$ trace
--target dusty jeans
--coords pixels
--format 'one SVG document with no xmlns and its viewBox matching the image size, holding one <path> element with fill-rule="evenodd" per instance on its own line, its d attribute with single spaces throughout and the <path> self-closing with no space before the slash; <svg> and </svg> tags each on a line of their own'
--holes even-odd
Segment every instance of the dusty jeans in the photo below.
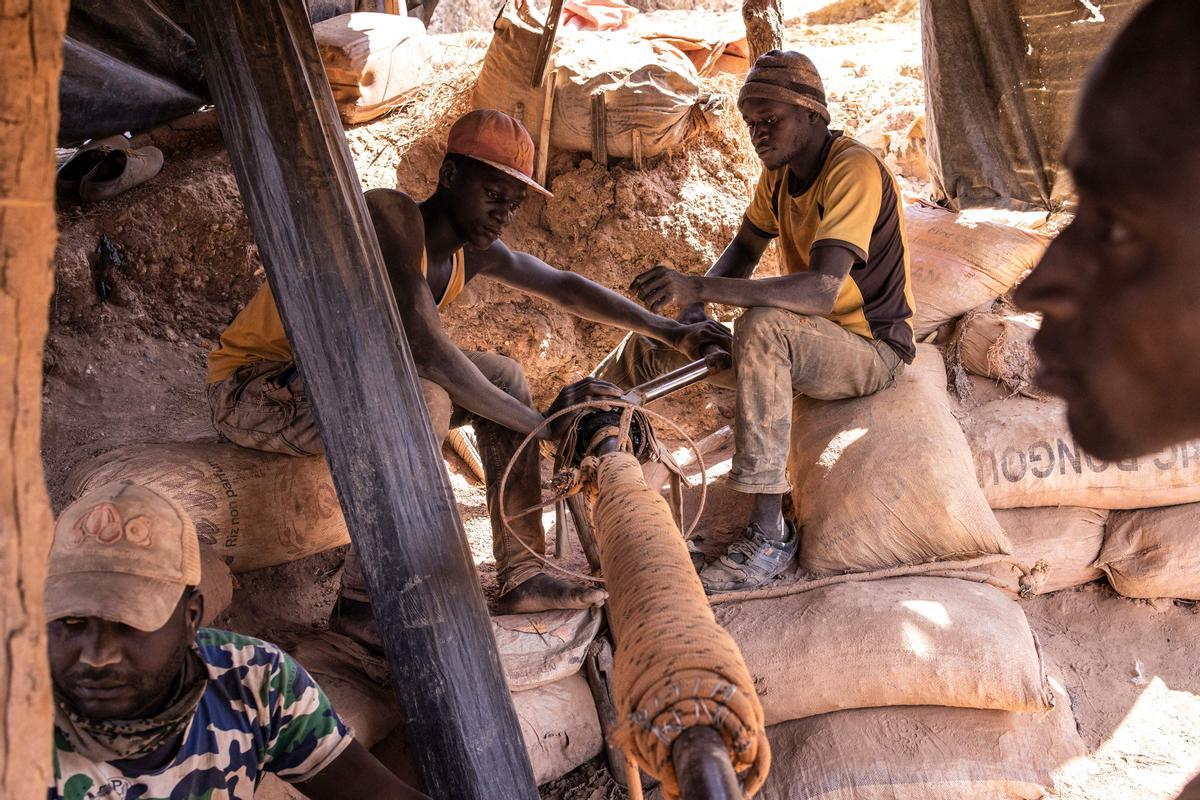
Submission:
<svg viewBox="0 0 1200 800">
<path fill-rule="evenodd" d="M 786 470 L 791 431 L 793 394 L 799 394 L 826 401 L 869 395 L 891 384 L 903 369 L 904 363 L 887 344 L 864 338 L 825 318 L 797 314 L 777 308 L 758 307 L 747 310 L 734 325 L 733 370 L 711 378 L 709 382 L 735 390 L 735 453 L 727 485 L 734 490 L 754 494 L 781 494 L 790 491 Z M 630 335 L 595 369 L 593 375 L 627 389 L 688 362 L 685 355 L 646 337 Z"/>
<path fill-rule="evenodd" d="M 321 455 L 324 451 L 301 374 L 294 364 L 269 361 L 260 361 L 240 367 L 223 381 L 209 384 L 207 392 L 214 427 L 221 435 L 240 446 L 261 451 L 299 456 Z"/>
<path fill-rule="evenodd" d="M 244 366 L 224 381 L 209 385 L 208 394 L 215 429 L 231 441 L 247 448 L 291 455 L 316 455 L 324 452 L 310 404 L 303 390 L 303 379 L 290 363 L 262 362 Z M 501 591 L 507 591 L 541 570 L 540 563 L 521 545 L 522 541 L 540 555 L 546 551 L 540 514 L 527 515 L 510 523 L 515 536 L 505 534 L 499 519 L 497 498 L 502 471 L 524 436 L 454 405 L 447 392 L 435 383 L 422 379 L 421 385 L 436 438 L 443 442 L 450 428 L 473 423 L 486 478 L 488 507 L 491 515 L 494 551 Z M 498 354 L 467 352 L 467 356 L 489 381 L 523 403 L 533 406 L 529 387 L 519 363 Z M 507 509 L 511 514 L 540 501 L 540 460 L 537 446 L 528 446 L 509 477 Z M 367 603 L 368 599 L 365 581 L 355 547 L 350 548 L 342 575 L 342 596 Z"/>
</svg>

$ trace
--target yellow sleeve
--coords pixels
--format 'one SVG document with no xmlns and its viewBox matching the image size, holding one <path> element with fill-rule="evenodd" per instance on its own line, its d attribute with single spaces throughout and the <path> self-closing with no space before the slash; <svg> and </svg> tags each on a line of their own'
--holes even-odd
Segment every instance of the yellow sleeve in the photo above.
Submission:
<svg viewBox="0 0 1200 800">
<path fill-rule="evenodd" d="M 764 237 L 772 238 L 778 236 L 779 231 L 778 224 L 776 203 L 779 184 L 781 179 L 778 170 L 764 170 L 760 176 L 751 202 L 745 213 L 745 219 Z"/>
<path fill-rule="evenodd" d="M 880 213 L 883 190 L 881 170 L 874 156 L 861 148 L 848 148 L 841 152 L 830 167 L 819 190 L 818 201 L 825 211 L 814 236 L 812 249 L 822 246 L 839 245 L 851 250 L 863 263 L 868 259 L 871 236 Z"/>
</svg>

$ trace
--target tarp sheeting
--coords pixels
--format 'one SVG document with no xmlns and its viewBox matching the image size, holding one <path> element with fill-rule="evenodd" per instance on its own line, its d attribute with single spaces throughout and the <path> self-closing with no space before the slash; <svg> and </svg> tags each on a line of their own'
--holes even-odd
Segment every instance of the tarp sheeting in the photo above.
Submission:
<svg viewBox="0 0 1200 800">
<path fill-rule="evenodd" d="M 73 146 L 90 139 L 128 131 L 142 132 L 194 111 L 209 101 L 201 61 L 187 23 L 187 0 L 71 0 L 64 46 L 64 67 L 60 84 L 60 146 Z M 355 0 L 309 0 L 310 16 L 314 22 L 355 10 Z M 358 5 L 361 10 L 375 10 L 376 2 L 359 0 Z"/>
<path fill-rule="evenodd" d="M 1073 115 L 1078 92 L 1088 67 L 1145 0 L 923 0 L 921 7 L 923 57 L 926 86 L 929 162 L 937 188 L 950 207 L 991 206 L 1056 209 L 1069 202 L 1073 190 L 1060 160 Z"/>
</svg>

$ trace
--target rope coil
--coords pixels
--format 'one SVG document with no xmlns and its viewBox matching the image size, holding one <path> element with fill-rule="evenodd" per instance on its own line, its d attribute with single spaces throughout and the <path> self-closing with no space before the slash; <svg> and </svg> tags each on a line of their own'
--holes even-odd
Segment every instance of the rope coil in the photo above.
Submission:
<svg viewBox="0 0 1200 800">
<path fill-rule="evenodd" d="M 569 414 L 580 416 L 588 411 L 622 409 L 621 424 L 617 431 L 619 445 L 628 445 L 631 422 L 635 412 L 655 421 L 664 422 L 682 437 L 691 451 L 695 454 L 700 476 L 700 492 L 694 517 L 682 537 L 686 539 L 700 522 L 707 499 L 707 478 L 703 454 L 696 442 L 677 423 L 662 415 L 649 409 L 618 400 L 584 401 L 562 409 L 546 417 L 545 421 L 525 437 L 514 452 L 502 474 L 498 492 L 498 500 L 503 536 L 511 536 L 529 553 L 549 569 L 572 578 L 602 584 L 606 583 L 606 579 L 573 571 L 546 558 L 533 550 L 512 531 L 511 524 L 513 520 L 532 513 L 557 502 L 579 490 L 578 486 L 566 489 L 538 505 L 510 514 L 506 510 L 507 485 L 514 465 L 523 451 L 547 428 L 559 418 Z M 559 452 L 572 452 L 575 445 L 574 433 L 575 426 L 571 425 L 569 433 L 560 444 Z M 579 473 L 581 479 L 585 478 L 589 470 L 581 463 Z M 591 464 L 591 459 L 585 459 L 585 464 Z M 595 482 L 587 481 L 594 488 Z"/>
</svg>

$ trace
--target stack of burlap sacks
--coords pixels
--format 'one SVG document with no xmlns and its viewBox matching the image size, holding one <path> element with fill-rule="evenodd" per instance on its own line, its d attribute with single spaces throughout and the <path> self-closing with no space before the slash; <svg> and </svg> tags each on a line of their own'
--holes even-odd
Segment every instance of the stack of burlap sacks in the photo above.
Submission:
<svg viewBox="0 0 1200 800">
<path fill-rule="evenodd" d="M 918 338 L 949 339 L 946 354 L 967 399 L 960 405 L 948 393 L 944 354 L 931 344 L 919 344 L 917 359 L 893 386 L 871 397 L 837 402 L 796 401 L 789 472 L 802 543 L 800 561 L 807 578 L 784 596 L 718 605 L 718 618 L 735 635 L 757 681 L 773 742 L 774 766 L 763 800 L 1041 798 L 1065 763 L 1085 753 L 1066 694 L 1042 654 L 1016 598 L 1078 586 L 1106 575 L 1118 592 L 1129 597 L 1200 599 L 1200 503 L 1200 456 L 1192 443 L 1146 458 L 1107 465 L 1082 452 L 1070 437 L 1061 403 L 1040 397 L 1031 381 L 1037 365 L 1030 344 L 1037 318 L 991 308 L 1035 265 L 1047 242 L 1011 227 L 967 220 L 939 209 L 914 204 L 906 209 L 907 242 L 912 260 Z"/>
<path fill-rule="evenodd" d="M 1038 326 L 1037 317 L 1007 311 L 1003 303 L 995 309 L 973 312 L 960 322 L 952 351 L 969 375 L 961 419 L 975 458 L 977 476 L 992 509 L 1014 543 L 1014 555 L 1035 572 L 1026 585 L 1026 593 L 1040 593 L 1076 586 L 1105 576 L 1117 592 L 1129 598 L 1200 600 L 1200 442 L 1189 442 L 1149 456 L 1108 463 L 1082 451 L 1069 432 L 1063 402 L 1041 396 L 1031 381 L 1038 362 L 1030 344 Z"/>
</svg>

